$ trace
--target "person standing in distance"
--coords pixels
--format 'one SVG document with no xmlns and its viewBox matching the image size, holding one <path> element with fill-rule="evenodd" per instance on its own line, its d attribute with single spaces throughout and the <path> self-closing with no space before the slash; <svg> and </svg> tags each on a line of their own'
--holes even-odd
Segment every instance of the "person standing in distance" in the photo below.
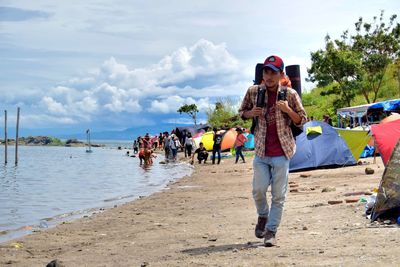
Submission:
<svg viewBox="0 0 400 267">
<path fill-rule="evenodd" d="M 296 91 L 290 88 L 286 88 L 286 100 L 278 100 L 278 93 L 285 93 L 284 87 L 280 86 L 279 81 L 284 75 L 284 64 L 281 58 L 277 56 L 270 56 L 264 61 L 263 76 L 263 83 L 259 86 L 265 86 L 266 88 L 264 107 L 256 107 L 259 85 L 251 86 L 247 91 L 239 111 L 240 116 L 244 119 L 258 118 L 254 133 L 255 143 L 255 157 L 253 163 L 253 196 L 258 215 L 258 219 L 255 231 L 256 238 L 264 238 L 264 243 L 267 247 L 276 245 L 276 234 L 281 220 L 288 184 L 289 162 L 296 150 L 295 140 L 290 127 L 292 123 L 297 126 L 302 126 L 306 121 L 307 117 L 299 96 Z M 269 207 L 266 194 L 270 184 L 271 186 L 271 202 Z"/>
<path fill-rule="evenodd" d="M 217 164 L 220 164 L 221 160 L 221 150 L 222 136 L 219 132 L 218 134 L 217 128 L 214 127 L 213 130 L 213 138 L 214 144 L 213 142 L 212 160 L 212 164 L 215 164 L 216 153 L 218 155 L 218 159 Z"/>
</svg>

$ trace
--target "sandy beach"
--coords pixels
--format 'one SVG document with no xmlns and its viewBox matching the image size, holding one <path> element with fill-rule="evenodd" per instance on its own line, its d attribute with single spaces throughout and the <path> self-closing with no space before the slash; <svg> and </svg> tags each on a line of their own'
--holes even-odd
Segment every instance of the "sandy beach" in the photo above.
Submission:
<svg viewBox="0 0 400 267">
<path fill-rule="evenodd" d="M 371 222 L 364 217 L 365 203 L 345 203 L 345 200 L 357 200 L 364 196 L 361 192 L 368 192 L 378 186 L 385 167 L 379 157 L 374 165 L 372 159 L 363 160 L 363 165 L 342 168 L 290 173 L 290 192 L 288 192 L 283 219 L 277 235 L 278 246 L 270 248 L 264 247 L 262 241 L 254 236 L 254 228 L 257 217 L 251 193 L 252 171 L 252 158 L 248 157 L 247 163 L 234 164 L 234 159 L 224 159 L 221 165 L 195 165 L 195 170 L 193 174 L 169 185 L 168 189 L 139 200 L 112 208 L 100 213 L 71 222 L 61 224 L 54 228 L 0 244 L 0 266 L 44 266 L 56 258 L 65 266 L 398 266 L 400 261 L 400 228 L 395 225 L 382 225 Z M 372 175 L 365 175 L 365 167 L 373 168 L 376 172 Z M 344 203 L 332 205 L 327 202 L 340 199 Z M 349 192 L 357 195 L 346 196 Z"/>
</svg>

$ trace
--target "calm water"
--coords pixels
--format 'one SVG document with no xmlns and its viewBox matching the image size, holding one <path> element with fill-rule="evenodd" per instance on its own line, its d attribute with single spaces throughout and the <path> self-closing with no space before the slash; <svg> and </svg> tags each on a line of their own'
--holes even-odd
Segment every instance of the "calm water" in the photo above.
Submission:
<svg viewBox="0 0 400 267">
<path fill-rule="evenodd" d="M 184 164 L 158 164 L 162 159 L 159 155 L 148 170 L 139 166 L 139 159 L 125 156 L 126 150 L 120 150 L 108 148 L 92 148 L 93 153 L 86 153 L 84 148 L 50 147 L 35 147 L 19 146 L 19 165 L 14 167 L 14 147 L 8 147 L 8 165 L 4 166 L 4 146 L 0 146 L 0 242 L 15 237 L 16 233 L 39 228 L 46 228 L 53 222 L 48 218 L 59 218 L 79 214 L 84 214 L 90 210 L 96 208 L 111 206 L 117 203 L 126 202 L 161 190 L 168 182 L 192 173 L 191 167 Z"/>
</svg>

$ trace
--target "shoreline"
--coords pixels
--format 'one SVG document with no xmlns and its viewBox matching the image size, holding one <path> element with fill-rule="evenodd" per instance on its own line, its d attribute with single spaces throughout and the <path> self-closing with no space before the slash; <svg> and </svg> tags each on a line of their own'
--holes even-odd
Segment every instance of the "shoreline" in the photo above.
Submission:
<svg viewBox="0 0 400 267">
<path fill-rule="evenodd" d="M 39 219 L 34 223 L 20 226 L 16 228 L 5 229 L 0 231 L 0 246 L 5 243 L 10 242 L 14 240 L 23 238 L 32 234 L 43 232 L 56 227 L 61 224 L 70 223 L 80 219 L 102 213 L 112 208 L 136 201 L 136 200 L 144 198 L 156 193 L 166 190 L 170 184 L 184 177 L 177 175 L 177 177 L 166 179 L 162 188 L 158 188 L 155 192 L 151 187 L 148 191 L 137 194 L 123 195 L 103 200 L 99 200 L 99 205 L 97 206 L 86 208 L 70 211 L 49 217 L 44 217 Z M 188 172 L 192 173 L 193 169 L 190 164 L 183 162 L 177 162 L 180 164 L 186 164 Z M 156 165 L 161 165 L 160 161 L 155 161 L 154 165 L 159 168 L 161 167 Z M 162 155 L 159 152 L 157 156 Z M 154 166 L 150 166 L 151 169 Z"/>
<path fill-rule="evenodd" d="M 333 169 L 317 170 L 289 174 L 290 188 L 282 221 L 277 235 L 278 247 L 266 248 L 262 245 L 262 240 L 254 237 L 254 226 L 257 219 L 251 193 L 252 167 L 252 158 L 248 158 L 247 163 L 234 164 L 234 158 L 222 160 L 221 165 L 195 165 L 195 170 L 192 174 L 169 184 L 166 189 L 143 198 L 123 204 L 92 216 L 57 226 L 48 230 L 4 243 L 0 245 L 0 265 L 25 266 L 44 266 L 56 258 L 68 266 L 113 266 L 117 265 L 140 266 L 253 266 L 261 264 L 271 266 L 316 266 L 322 264 L 326 266 L 373 266 L 380 265 L 389 266 L 400 260 L 400 256 L 397 252 L 397 245 L 400 241 L 399 227 L 394 225 L 384 226 L 371 223 L 363 216 L 365 203 L 344 203 L 336 205 L 328 205 L 329 200 L 346 200 L 345 193 L 368 191 L 378 187 L 384 168 L 379 158 L 377 164 L 373 164 L 371 159 L 366 159 L 364 165 Z M 375 175 L 366 175 L 364 171 L 366 165 L 375 169 Z M 378 239 L 384 242 L 385 247 L 375 245 Z M 325 187 L 335 188 L 331 191 L 322 192 Z"/>
</svg>

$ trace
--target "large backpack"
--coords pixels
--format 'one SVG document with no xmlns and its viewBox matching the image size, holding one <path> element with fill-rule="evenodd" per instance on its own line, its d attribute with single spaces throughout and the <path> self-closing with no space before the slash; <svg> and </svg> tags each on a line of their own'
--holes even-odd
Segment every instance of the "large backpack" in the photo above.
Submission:
<svg viewBox="0 0 400 267">
<path fill-rule="evenodd" d="M 303 127 L 298 127 L 292 123 L 291 122 L 290 126 L 292 133 L 293 137 L 295 138 L 303 132 Z M 287 87 L 282 87 L 281 94 L 281 99 L 283 100 L 287 100 Z"/>
</svg>

